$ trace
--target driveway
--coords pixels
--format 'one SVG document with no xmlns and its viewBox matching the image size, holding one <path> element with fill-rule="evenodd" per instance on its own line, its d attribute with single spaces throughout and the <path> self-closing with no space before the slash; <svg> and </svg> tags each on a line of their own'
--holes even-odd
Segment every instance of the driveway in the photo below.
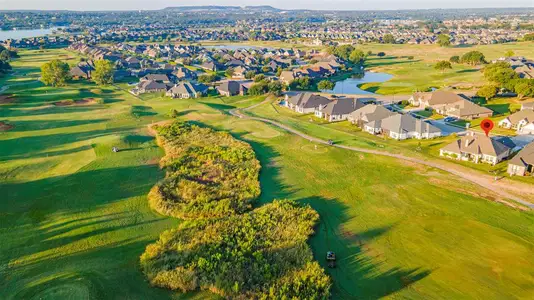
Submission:
<svg viewBox="0 0 534 300">
<path fill-rule="evenodd" d="M 530 134 L 526 135 L 521 135 L 510 137 L 510 138 L 517 146 L 522 148 L 528 144 L 529 144 L 532 142 L 534 142 L 534 136 L 533 134 Z"/>
<path fill-rule="evenodd" d="M 428 120 L 429 123 L 434 126 L 438 128 L 442 131 L 443 135 L 447 136 L 452 134 L 455 133 L 460 134 L 465 133 L 466 129 L 450 125 L 442 120 Z"/>
</svg>

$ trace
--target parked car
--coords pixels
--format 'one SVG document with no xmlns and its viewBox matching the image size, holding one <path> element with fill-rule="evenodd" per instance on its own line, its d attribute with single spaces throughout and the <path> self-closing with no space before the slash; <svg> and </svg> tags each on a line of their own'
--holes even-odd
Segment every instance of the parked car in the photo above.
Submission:
<svg viewBox="0 0 534 300">
<path fill-rule="evenodd" d="M 446 117 L 445 119 L 444 117 L 444 122 L 452 122 L 457 121 L 457 119 L 453 117 Z"/>
</svg>

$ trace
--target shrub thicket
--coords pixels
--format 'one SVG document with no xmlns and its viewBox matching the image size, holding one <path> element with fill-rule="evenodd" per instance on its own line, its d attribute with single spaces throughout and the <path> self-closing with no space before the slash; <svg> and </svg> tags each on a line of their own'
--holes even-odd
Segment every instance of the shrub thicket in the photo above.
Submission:
<svg viewBox="0 0 534 300">
<path fill-rule="evenodd" d="M 330 280 L 318 263 L 313 261 L 313 255 L 305 240 L 313 233 L 313 227 L 320 217 L 311 207 L 303 207 L 292 201 L 276 201 L 243 215 L 236 215 L 223 219 L 206 219 L 183 222 L 178 228 L 164 232 L 156 243 L 149 245 L 141 258 L 141 265 L 151 284 L 156 286 L 184 292 L 200 289 L 209 290 L 227 298 L 240 299 L 325 299 L 329 297 Z"/>
<path fill-rule="evenodd" d="M 185 219 L 194 218 L 224 217 L 232 214 L 243 213 L 251 208 L 251 203 L 260 195 L 260 186 L 258 180 L 260 165 L 251 146 L 233 138 L 230 134 L 181 122 L 175 122 L 170 125 L 156 127 L 158 134 L 158 143 L 165 149 L 166 155 L 161 162 L 161 166 L 167 169 L 167 177 L 152 189 L 149 195 L 149 200 L 151 207 L 162 214 Z"/>
</svg>

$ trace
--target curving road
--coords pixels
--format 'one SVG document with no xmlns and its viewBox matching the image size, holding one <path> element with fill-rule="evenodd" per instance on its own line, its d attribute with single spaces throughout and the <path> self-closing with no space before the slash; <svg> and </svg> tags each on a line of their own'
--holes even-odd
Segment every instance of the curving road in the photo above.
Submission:
<svg viewBox="0 0 534 300">
<path fill-rule="evenodd" d="M 459 168 L 447 166 L 438 162 L 428 161 L 399 154 L 390 153 L 385 151 L 368 149 L 356 147 L 334 144 L 333 147 L 376 155 L 386 156 L 411 162 L 428 166 L 445 171 L 483 187 L 499 195 L 504 198 L 513 200 L 531 209 L 534 209 L 534 204 L 524 200 L 503 190 L 503 188 L 493 184 L 493 179 L 488 178 L 488 176 L 463 170 Z M 308 135 L 288 126 L 269 119 L 249 116 L 244 114 L 238 109 L 228 111 L 230 114 L 239 118 L 255 120 L 270 124 L 306 139 L 320 144 L 329 145 L 327 141 Z M 243 110 L 249 110 L 272 100 L 268 97 L 266 100 L 246 108 Z"/>
</svg>

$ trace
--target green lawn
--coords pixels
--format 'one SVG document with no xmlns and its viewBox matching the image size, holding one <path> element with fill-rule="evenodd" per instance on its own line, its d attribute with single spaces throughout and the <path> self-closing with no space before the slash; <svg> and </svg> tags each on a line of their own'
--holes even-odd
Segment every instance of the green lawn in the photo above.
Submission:
<svg viewBox="0 0 534 300">
<path fill-rule="evenodd" d="M 311 204 L 321 214 L 321 221 L 311 242 L 317 260 L 325 267 L 324 255 L 329 249 L 337 252 L 340 267 L 326 270 L 333 277 L 333 299 L 375 299 L 383 297 L 409 299 L 448 298 L 530 298 L 533 292 L 534 215 L 487 200 L 494 197 L 486 191 L 440 171 L 391 159 L 317 145 L 263 123 L 229 116 L 227 110 L 236 107 L 245 107 L 263 101 L 264 97 L 212 97 L 184 100 L 154 96 L 141 100 L 116 87 L 99 88 L 86 82 L 75 83 L 65 88 L 44 87 L 36 81 L 10 89 L 18 101 L 0 106 L 0 120 L 14 125 L 13 130 L 0 133 L 0 195 L 8 195 L 0 201 L 0 299 L 147 299 L 210 298 L 208 294 L 181 295 L 149 287 L 139 269 L 138 260 L 146 245 L 154 241 L 161 232 L 176 225 L 180 221 L 158 215 L 149 209 L 146 194 L 153 185 L 165 176 L 157 164 L 162 153 L 148 133 L 146 125 L 167 119 L 171 109 L 178 110 L 180 119 L 189 120 L 229 132 L 252 145 L 262 165 L 260 205 L 276 199 L 288 198 Z M 350 145 L 423 155 L 433 152 L 448 140 L 394 142 L 365 134 L 346 122 L 325 124 L 307 116 L 301 116 L 268 103 L 253 110 L 255 114 L 284 116 L 283 122 L 303 131 Z M 25 52 L 22 59 L 13 63 L 15 70 L 38 69 L 38 64 L 54 57 L 54 53 L 47 53 L 47 59 L 38 60 L 38 52 Z M 83 106 L 55 107 L 55 101 L 101 96 L 106 103 Z M 117 146 L 124 151 L 112 153 L 111 146 Z M 7 78 L 2 80 L 10 84 L 20 79 Z"/>
</svg>

